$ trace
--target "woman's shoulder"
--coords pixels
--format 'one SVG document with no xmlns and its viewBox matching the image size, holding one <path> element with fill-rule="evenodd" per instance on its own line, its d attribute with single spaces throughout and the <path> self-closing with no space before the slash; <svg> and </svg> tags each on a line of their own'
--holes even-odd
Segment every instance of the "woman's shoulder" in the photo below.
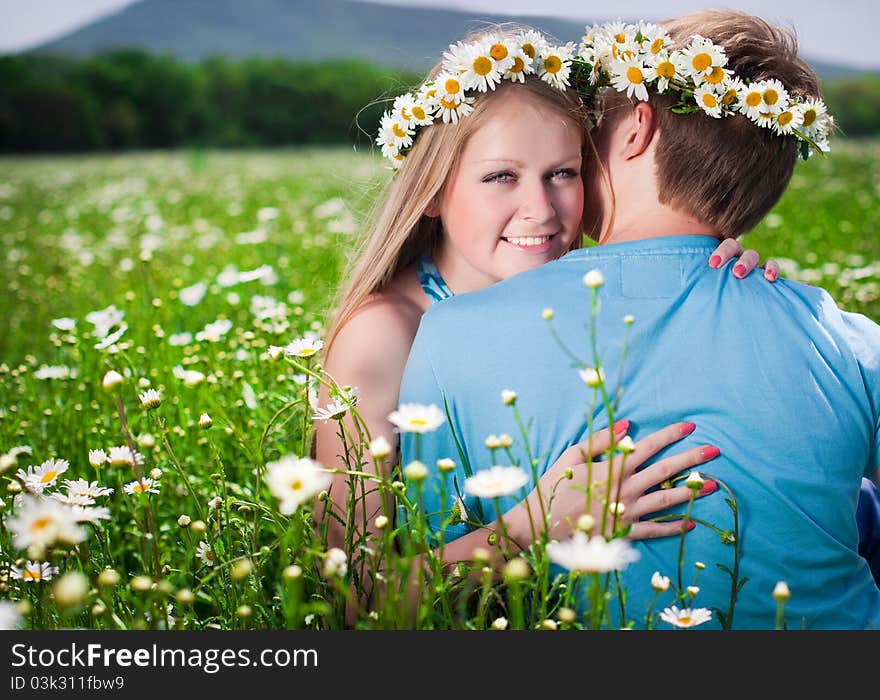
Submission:
<svg viewBox="0 0 880 700">
<path fill-rule="evenodd" d="M 390 368 L 405 364 L 423 312 L 419 305 L 406 294 L 401 294 L 392 288 L 372 295 L 361 304 L 339 330 L 333 342 L 325 365 L 366 365 Z"/>
</svg>

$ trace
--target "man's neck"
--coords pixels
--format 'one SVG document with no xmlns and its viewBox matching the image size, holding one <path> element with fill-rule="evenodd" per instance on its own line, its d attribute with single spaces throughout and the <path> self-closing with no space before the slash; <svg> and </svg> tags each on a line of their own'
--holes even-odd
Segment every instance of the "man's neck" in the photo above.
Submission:
<svg viewBox="0 0 880 700">
<path fill-rule="evenodd" d="M 685 235 L 700 235 L 720 238 L 712 226 L 701 222 L 692 217 L 674 211 L 661 205 L 648 211 L 641 211 L 638 216 L 620 216 L 619 212 L 610 231 L 598 242 L 602 244 L 618 243 L 662 237 Z"/>
</svg>

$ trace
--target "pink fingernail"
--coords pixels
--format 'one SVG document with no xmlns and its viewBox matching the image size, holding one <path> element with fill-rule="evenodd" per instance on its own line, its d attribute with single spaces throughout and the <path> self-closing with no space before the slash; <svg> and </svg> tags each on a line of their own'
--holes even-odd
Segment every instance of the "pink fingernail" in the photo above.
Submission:
<svg viewBox="0 0 880 700">
<path fill-rule="evenodd" d="M 707 480 L 704 485 L 699 491 L 699 495 L 707 495 L 717 490 L 718 486 L 714 480 Z"/>
<path fill-rule="evenodd" d="M 766 269 L 764 275 L 766 279 L 772 282 L 776 281 L 778 274 L 775 269 Z"/>
<path fill-rule="evenodd" d="M 682 424 L 680 428 L 680 432 L 681 436 L 686 436 L 692 433 L 695 429 L 695 423 L 691 422 L 687 422 Z"/>
<path fill-rule="evenodd" d="M 692 521 L 689 521 L 686 526 L 686 531 L 690 531 L 694 529 L 696 527 L 696 523 Z"/>
<path fill-rule="evenodd" d="M 739 263 L 733 268 L 733 273 L 736 277 L 741 279 L 745 276 L 746 272 L 746 268 L 743 264 Z"/>
<path fill-rule="evenodd" d="M 703 447 L 700 453 L 701 457 L 704 461 L 708 461 L 716 457 L 720 454 L 720 450 L 718 447 L 711 445 Z"/>
<path fill-rule="evenodd" d="M 628 429 L 630 423 L 628 419 L 623 419 L 614 423 L 613 429 L 615 434 L 624 434 Z"/>
<path fill-rule="evenodd" d="M 721 265 L 722 260 L 721 256 L 717 255 L 718 254 L 713 254 L 710 258 L 708 263 L 711 268 L 716 269 Z"/>
</svg>

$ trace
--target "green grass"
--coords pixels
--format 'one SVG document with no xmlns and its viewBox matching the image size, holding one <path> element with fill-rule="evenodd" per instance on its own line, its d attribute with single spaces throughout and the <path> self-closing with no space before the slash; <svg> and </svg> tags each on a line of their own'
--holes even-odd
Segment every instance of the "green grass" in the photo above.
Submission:
<svg viewBox="0 0 880 700">
<path fill-rule="evenodd" d="M 0 224 L 5 292 L 0 299 L 0 491 L 7 517 L 0 527 L 0 597 L 23 601 L 29 627 L 158 627 L 169 602 L 178 627 L 341 627 L 342 588 L 321 576 L 323 548 L 304 509 L 284 518 L 262 481 L 267 464 L 286 454 L 305 454 L 308 420 L 300 369 L 267 358 L 268 348 L 320 330 L 344 264 L 354 250 L 378 186 L 389 176 L 377 158 L 338 150 L 160 153 L 103 156 L 0 159 Z M 873 142 L 835 143 L 833 156 L 799 164 L 787 195 L 744 243 L 780 261 L 785 275 L 826 287 L 845 308 L 880 320 L 880 144 Z M 116 490 L 97 504 L 111 508 L 111 520 L 92 526 L 80 546 L 27 550 L 14 544 L 9 524 L 19 483 L 14 472 L 52 458 L 67 459 L 71 467 L 61 478 L 96 480 Z M 82 571 L 89 585 L 86 595 L 66 609 L 47 583 L 26 583 L 8 576 L 8 564 L 31 558 L 50 561 L 64 571 Z M 89 466 L 88 450 L 124 445 L 130 438 L 144 456 L 143 470 L 161 469 L 159 495 L 128 495 L 122 487 L 135 479 L 135 469 L 121 465 Z M 101 350 L 86 314 L 112 305 L 123 312 L 128 328 L 115 346 Z M 168 343 L 173 334 L 197 333 L 218 319 L 229 319 L 232 329 L 217 342 Z M 387 600 L 379 618 L 361 617 L 359 626 L 393 626 L 402 623 Z M 495 615 L 483 584 L 479 614 L 464 626 L 490 626 Z M 163 390 L 160 408 L 144 411 L 137 396 L 149 386 Z M 191 307 L 181 302 L 180 290 L 204 282 L 205 298 Z M 102 390 L 101 379 L 109 369 L 126 375 L 117 393 Z M 200 371 L 206 379 L 190 387 L 175 375 L 175 368 Z M 218 565 L 206 566 L 195 554 L 202 540 L 209 542 Z M 107 566 L 122 575 L 118 586 L 98 578 Z M 177 525 L 181 514 L 204 524 L 205 531 Z M 75 318 L 75 331 L 54 328 L 52 319 Z M 432 614 L 429 600 L 424 625 L 454 625 Z M 196 425 L 202 412 L 214 418 L 210 430 Z M 69 376 L 47 379 L 44 365 Z M 9 455 L 15 446 L 28 446 L 32 454 Z M 234 274 L 263 269 L 244 282 Z M 291 576 L 290 564 L 302 567 L 301 576 Z M 275 313 L 261 315 L 257 302 Z"/>
</svg>

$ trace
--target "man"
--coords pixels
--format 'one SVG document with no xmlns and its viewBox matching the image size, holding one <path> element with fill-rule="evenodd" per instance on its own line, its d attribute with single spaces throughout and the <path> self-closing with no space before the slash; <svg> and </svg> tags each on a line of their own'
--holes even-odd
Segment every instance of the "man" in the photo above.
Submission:
<svg viewBox="0 0 880 700">
<path fill-rule="evenodd" d="M 677 97 L 652 93 L 647 101 L 633 102 L 611 90 L 594 136 L 609 188 L 595 187 L 595 204 L 602 213 L 601 246 L 584 249 L 481 291 L 455 297 L 431 308 L 421 322 L 401 388 L 401 402 L 446 404 L 451 422 L 415 441 L 403 436 L 402 462 L 450 457 L 476 471 L 494 462 L 483 442 L 489 434 L 517 433 L 512 409 L 498 398 L 503 390 L 516 390 L 516 407 L 531 424 L 529 441 L 542 469 L 585 435 L 590 413 L 594 430 L 608 425 L 606 408 L 579 376 L 578 367 L 602 367 L 603 387 L 611 398 L 622 389 L 614 417 L 631 419 L 635 439 L 680 418 L 698 426 L 676 451 L 701 443 L 719 445 L 722 454 L 705 470 L 733 495 L 721 493 L 696 500 L 690 515 L 699 525 L 686 535 L 681 574 L 677 537 L 637 542 L 640 558 L 620 573 L 626 594 L 626 620 L 639 628 L 655 594 L 649 583 L 655 570 L 687 586 L 699 578 L 686 603 L 716 611 L 707 627 L 772 628 L 775 622 L 774 586 L 784 580 L 792 593 L 784 611 L 790 628 L 862 629 L 880 626 L 880 593 L 859 550 L 855 510 L 862 477 L 874 475 L 880 462 L 880 327 L 863 316 L 841 312 L 824 290 L 783 280 L 771 286 L 759 278 L 732 281 L 700 264 L 721 238 L 735 238 L 750 229 L 772 208 L 787 186 L 800 147 L 781 125 L 775 132 L 757 125 L 764 114 L 712 117 L 671 111 Z M 818 79 L 796 54 L 793 39 L 783 30 L 748 15 L 729 11 L 703 11 L 663 24 L 668 33 L 683 46 L 697 33 L 726 49 L 727 68 L 752 85 L 767 80 L 768 105 L 774 92 L 818 97 Z M 586 281 L 597 290 L 598 314 L 591 320 L 591 290 L 584 286 L 585 274 L 593 271 Z M 672 603 L 671 590 L 658 599 L 657 608 Z M 591 331 L 593 323 L 598 357 L 593 357 Z M 428 501 L 426 511 L 445 505 Z"/>
</svg>

